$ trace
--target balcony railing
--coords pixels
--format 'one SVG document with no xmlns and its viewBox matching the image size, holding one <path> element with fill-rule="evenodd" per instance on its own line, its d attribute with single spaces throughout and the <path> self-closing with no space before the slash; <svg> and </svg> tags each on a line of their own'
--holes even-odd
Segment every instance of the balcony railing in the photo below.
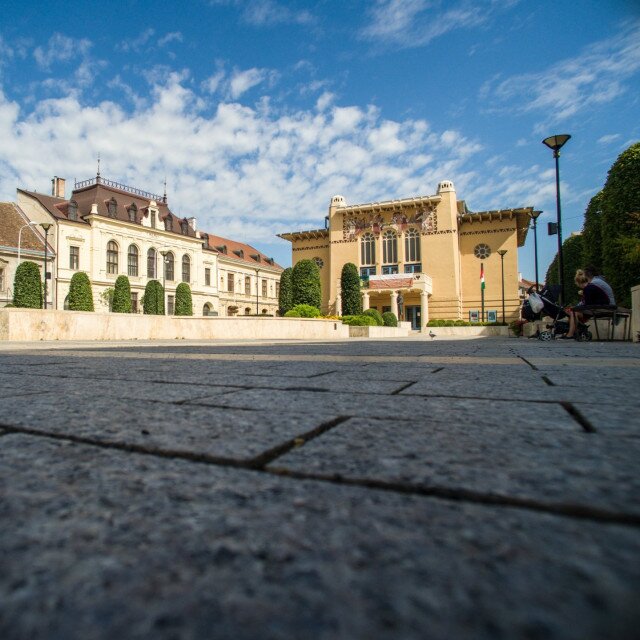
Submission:
<svg viewBox="0 0 640 640">
<path fill-rule="evenodd" d="M 132 187 L 110 180 L 97 176 L 94 178 L 78 182 L 79 181 L 74 181 L 74 190 L 84 188 L 96 184 L 100 184 L 139 196 L 149 200 L 154 200 L 157 202 L 166 202 L 166 197 Z"/>
</svg>

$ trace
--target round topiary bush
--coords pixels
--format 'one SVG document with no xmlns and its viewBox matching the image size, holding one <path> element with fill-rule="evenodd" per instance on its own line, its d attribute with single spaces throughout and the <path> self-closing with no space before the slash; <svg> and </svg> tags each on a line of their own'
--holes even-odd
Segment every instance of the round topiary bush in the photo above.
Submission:
<svg viewBox="0 0 640 640">
<path fill-rule="evenodd" d="M 150 280 L 145 287 L 145 292 L 143 298 L 143 313 L 149 315 L 164 315 L 164 289 L 158 280 Z"/>
<path fill-rule="evenodd" d="M 348 316 L 342 316 L 342 323 L 347 325 L 354 326 L 377 326 L 376 319 L 370 315 L 366 315 L 362 315 Z"/>
<path fill-rule="evenodd" d="M 176 287 L 175 308 L 175 316 L 192 316 L 193 314 L 192 296 L 190 287 L 187 283 L 183 282 Z"/>
<path fill-rule="evenodd" d="M 341 290 L 342 312 L 345 315 L 360 315 L 362 312 L 362 299 L 360 291 L 360 279 L 356 265 L 352 263 L 347 263 L 342 267 L 341 278 Z"/>
<path fill-rule="evenodd" d="M 29 261 L 24 261 L 19 264 L 16 270 L 14 281 L 14 291 L 13 304 L 15 307 L 28 308 L 42 308 L 43 301 L 42 286 L 39 267 L 33 262 Z"/>
<path fill-rule="evenodd" d="M 279 314 L 283 316 L 292 309 L 293 305 L 292 294 L 292 284 L 291 279 L 292 269 L 289 267 L 283 271 L 280 277 L 279 302 Z"/>
<path fill-rule="evenodd" d="M 294 306 L 302 304 L 310 305 L 319 309 L 321 305 L 321 296 L 320 273 L 317 264 L 312 260 L 302 260 L 293 267 L 291 276 L 292 288 L 292 301 Z"/>
<path fill-rule="evenodd" d="M 384 326 L 394 327 L 398 327 L 398 322 L 397 318 L 395 314 L 389 311 L 382 314 L 382 318 L 383 320 Z"/>
<path fill-rule="evenodd" d="M 131 295 L 130 284 L 128 277 L 124 275 L 120 275 L 116 280 L 114 290 L 112 302 L 112 311 L 116 313 L 132 313 Z"/>
<path fill-rule="evenodd" d="M 285 313 L 285 317 L 293 317 L 312 318 L 316 318 L 320 316 L 320 312 L 318 308 L 314 306 L 303 304 L 299 304 L 301 305 L 297 305 L 287 312 Z"/>
<path fill-rule="evenodd" d="M 82 311 L 94 311 L 94 307 L 91 284 L 87 274 L 84 272 L 77 272 L 71 278 L 68 298 L 69 310 Z"/>
<path fill-rule="evenodd" d="M 377 309 L 367 309 L 361 314 L 367 316 L 374 318 L 375 322 L 378 326 L 383 326 L 384 324 L 382 316 Z"/>
</svg>

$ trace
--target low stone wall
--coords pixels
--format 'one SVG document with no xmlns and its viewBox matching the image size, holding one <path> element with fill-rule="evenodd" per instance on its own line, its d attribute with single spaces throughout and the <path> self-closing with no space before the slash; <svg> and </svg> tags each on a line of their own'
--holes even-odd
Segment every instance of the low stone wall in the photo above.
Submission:
<svg viewBox="0 0 640 640">
<path fill-rule="evenodd" d="M 382 338 L 407 337 L 410 332 L 411 323 L 400 323 L 407 326 L 390 327 L 386 326 L 349 326 L 349 337 Z"/>
<path fill-rule="evenodd" d="M 58 340 L 132 340 L 191 339 L 195 340 L 218 339 L 228 340 L 241 339 L 299 339 L 303 340 L 349 338 L 349 327 L 336 320 L 293 318 L 227 317 L 178 317 L 107 313 L 9 308 L 0 310 L 0 340 L 23 341 Z"/>
<path fill-rule="evenodd" d="M 474 338 L 484 336 L 496 336 L 505 337 L 510 335 L 509 326 L 454 326 L 452 327 L 426 327 L 426 332 L 424 335 L 429 338 L 431 334 L 444 337 L 448 336 L 465 337 Z"/>
<path fill-rule="evenodd" d="M 640 285 L 631 288 L 632 302 L 632 309 L 631 330 L 632 340 L 635 342 L 640 342 Z"/>
</svg>

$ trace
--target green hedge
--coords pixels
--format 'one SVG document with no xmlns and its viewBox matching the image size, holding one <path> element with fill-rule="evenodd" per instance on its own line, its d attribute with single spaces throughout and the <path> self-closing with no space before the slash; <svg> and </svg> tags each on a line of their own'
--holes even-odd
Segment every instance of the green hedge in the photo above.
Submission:
<svg viewBox="0 0 640 640">
<path fill-rule="evenodd" d="M 371 317 L 374 319 L 377 326 L 384 326 L 384 322 L 381 313 L 376 309 L 371 308 L 366 310 L 361 314 L 358 315 L 363 315 Z"/>
<path fill-rule="evenodd" d="M 119 275 L 115 282 L 112 304 L 112 311 L 116 313 L 132 313 L 131 294 L 130 283 L 128 277 L 124 275 Z"/>
<path fill-rule="evenodd" d="M 345 315 L 360 315 L 362 312 L 362 299 L 360 289 L 360 279 L 357 267 L 352 263 L 347 263 L 342 267 L 341 278 L 341 295 L 342 313 Z"/>
<path fill-rule="evenodd" d="M 498 322 L 472 322 L 461 320 L 434 319 L 427 322 L 427 327 L 442 327 L 465 326 L 502 326 L 502 323 Z"/>
<path fill-rule="evenodd" d="M 82 311 L 94 311 L 94 307 L 91 284 L 87 274 L 84 272 L 77 272 L 71 278 L 68 298 L 69 310 Z"/>
<path fill-rule="evenodd" d="M 175 316 L 192 316 L 193 314 L 192 296 L 190 287 L 187 283 L 183 282 L 176 287 L 175 308 Z"/>
<path fill-rule="evenodd" d="M 383 320 L 384 326 L 396 327 L 398 326 L 398 322 L 397 318 L 395 314 L 389 311 L 382 314 L 382 318 Z"/>
<path fill-rule="evenodd" d="M 164 290 L 160 282 L 156 280 L 150 280 L 146 285 L 142 303 L 143 303 L 143 313 L 149 315 L 164 315 Z"/>
<path fill-rule="evenodd" d="M 294 306 L 304 304 L 313 306 L 319 309 L 321 305 L 321 296 L 320 273 L 317 264 L 312 260 L 302 260 L 293 267 L 291 276 L 292 286 L 292 301 Z"/>
<path fill-rule="evenodd" d="M 301 304 L 295 306 L 284 314 L 285 317 L 317 318 L 321 315 L 319 310 L 317 307 L 305 304 Z"/>
<path fill-rule="evenodd" d="M 291 279 L 292 275 L 292 270 L 291 267 L 284 269 L 280 277 L 279 303 L 279 312 L 282 317 L 293 308 L 292 287 L 292 283 Z"/>
<path fill-rule="evenodd" d="M 358 315 L 354 316 L 343 316 L 341 319 L 342 323 L 351 326 L 378 326 L 375 318 L 370 315 Z"/>
<path fill-rule="evenodd" d="M 14 280 L 14 292 L 13 303 L 14 307 L 42 309 L 43 301 L 42 284 L 39 267 L 33 262 L 29 261 L 22 261 L 16 269 Z"/>
</svg>

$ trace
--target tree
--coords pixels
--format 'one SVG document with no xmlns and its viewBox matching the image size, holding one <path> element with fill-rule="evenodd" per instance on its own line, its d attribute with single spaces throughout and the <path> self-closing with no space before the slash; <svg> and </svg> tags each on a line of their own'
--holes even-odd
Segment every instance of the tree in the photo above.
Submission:
<svg viewBox="0 0 640 640">
<path fill-rule="evenodd" d="M 115 286 L 112 303 L 112 311 L 116 313 L 132 313 L 131 294 L 130 283 L 128 277 L 124 275 L 119 275 L 115 282 Z"/>
<path fill-rule="evenodd" d="M 193 316 L 192 296 L 190 287 L 187 283 L 183 282 L 176 287 L 175 308 L 175 316 Z"/>
<path fill-rule="evenodd" d="M 94 311 L 94 307 L 91 284 L 87 274 L 84 272 L 77 272 L 71 278 L 68 298 L 69 310 L 82 311 Z"/>
<path fill-rule="evenodd" d="M 320 274 L 318 266 L 313 260 L 306 259 L 299 262 L 293 267 L 291 276 L 292 290 L 292 299 L 293 305 L 306 304 L 316 307 L 319 309 L 321 305 L 321 295 Z"/>
<path fill-rule="evenodd" d="M 164 289 L 158 280 L 150 280 L 145 287 L 145 292 L 143 298 L 143 313 L 150 315 L 164 315 Z"/>
<path fill-rule="evenodd" d="M 28 261 L 22 261 L 16 269 L 14 280 L 14 291 L 13 304 L 16 307 L 29 308 L 42 308 L 43 300 L 42 285 L 39 267 L 34 262 Z"/>
<path fill-rule="evenodd" d="M 569 237 L 563 243 L 563 265 L 565 297 L 564 304 L 574 304 L 578 302 L 579 298 L 579 293 L 574 282 L 576 271 L 584 267 L 583 244 L 583 240 L 582 236 L 576 234 Z M 559 284 L 558 254 L 557 253 L 547 271 L 545 281 L 547 285 Z"/>
<path fill-rule="evenodd" d="M 594 266 L 598 271 L 602 271 L 602 214 L 603 192 L 602 190 L 591 199 L 585 212 L 585 216 L 582 233 L 583 239 L 584 265 Z"/>
<path fill-rule="evenodd" d="M 282 273 L 280 279 L 279 302 L 279 315 L 284 316 L 286 312 L 293 308 L 291 275 L 292 269 L 287 267 Z"/>
<path fill-rule="evenodd" d="M 636 143 L 623 152 L 612 166 L 602 193 L 602 265 L 605 277 L 613 288 L 618 304 L 629 307 L 631 302 L 630 288 L 640 283 L 640 143 Z"/>
<path fill-rule="evenodd" d="M 341 289 L 342 315 L 358 315 L 362 313 L 362 300 L 360 290 L 360 279 L 357 267 L 352 263 L 345 263 L 342 269 L 341 276 Z"/>
</svg>

